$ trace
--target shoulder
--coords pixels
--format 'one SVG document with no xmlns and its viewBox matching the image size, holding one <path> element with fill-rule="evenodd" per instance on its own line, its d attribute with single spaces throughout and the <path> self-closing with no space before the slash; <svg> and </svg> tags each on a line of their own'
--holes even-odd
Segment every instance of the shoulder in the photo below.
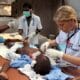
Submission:
<svg viewBox="0 0 80 80">
<path fill-rule="evenodd" d="M 65 36 L 69 33 L 66 33 L 61 30 L 60 29 L 59 35 L 62 36 L 62 35 Z"/>
<path fill-rule="evenodd" d="M 32 14 L 32 18 L 39 20 L 40 20 L 40 17 L 34 14 Z"/>
<path fill-rule="evenodd" d="M 78 30 L 79 31 L 80 31 L 80 27 L 76 29 Z"/>
<path fill-rule="evenodd" d="M 25 16 L 23 14 L 22 16 L 17 19 L 20 20 L 24 20 L 25 18 Z"/>
<path fill-rule="evenodd" d="M 80 34 L 80 28 L 77 28 L 76 33 L 79 34 Z"/>
<path fill-rule="evenodd" d="M 60 31 L 58 35 L 57 35 L 56 39 L 62 40 L 66 40 L 67 39 L 67 35 L 69 35 L 61 30 Z"/>
</svg>

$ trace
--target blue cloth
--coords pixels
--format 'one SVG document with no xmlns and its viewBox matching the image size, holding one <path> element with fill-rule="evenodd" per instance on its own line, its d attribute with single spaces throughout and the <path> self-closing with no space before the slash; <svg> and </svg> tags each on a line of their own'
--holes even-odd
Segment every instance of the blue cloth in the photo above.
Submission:
<svg viewBox="0 0 80 80">
<path fill-rule="evenodd" d="M 66 80 L 68 78 L 72 78 L 74 76 L 71 76 L 62 72 L 60 68 L 56 67 L 53 66 L 52 69 L 49 74 L 45 75 L 44 78 L 46 80 Z"/>
<path fill-rule="evenodd" d="M 4 43 L 5 41 L 5 39 L 4 38 L 0 36 L 0 43 Z"/>
<path fill-rule="evenodd" d="M 25 64 L 31 64 L 32 60 L 29 56 L 25 55 L 21 55 L 21 57 L 16 59 L 12 61 L 11 60 L 10 66 L 16 68 L 20 68 L 24 67 Z"/>
<path fill-rule="evenodd" d="M 65 52 L 66 46 L 66 44 L 59 44 L 58 46 L 59 50 L 63 51 L 64 52 Z"/>
</svg>

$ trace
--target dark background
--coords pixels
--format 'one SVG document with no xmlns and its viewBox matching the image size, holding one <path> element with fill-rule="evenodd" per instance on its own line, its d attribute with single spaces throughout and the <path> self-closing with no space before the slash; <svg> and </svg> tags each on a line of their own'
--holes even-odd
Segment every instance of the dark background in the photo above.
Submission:
<svg viewBox="0 0 80 80">
<path fill-rule="evenodd" d="M 12 14 L 14 17 L 20 15 L 22 12 L 22 5 L 26 2 L 30 2 L 31 3 L 33 7 L 34 13 L 40 16 L 43 28 L 42 32 L 40 33 L 45 36 L 49 36 L 51 34 L 57 35 L 58 32 L 57 27 L 57 26 L 53 20 L 53 17 L 57 8 L 61 5 L 65 3 L 64 2 L 63 0 L 17 0 L 13 3 L 12 4 Z"/>
</svg>

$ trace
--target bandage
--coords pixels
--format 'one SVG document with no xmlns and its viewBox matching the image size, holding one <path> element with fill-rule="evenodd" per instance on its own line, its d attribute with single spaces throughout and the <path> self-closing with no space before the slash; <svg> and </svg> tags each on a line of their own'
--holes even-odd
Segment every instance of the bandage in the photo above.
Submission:
<svg viewBox="0 0 80 80">
<path fill-rule="evenodd" d="M 46 42 L 42 44 L 40 48 L 43 52 L 45 52 L 49 46 L 49 42 Z"/>
<path fill-rule="evenodd" d="M 21 43 L 16 42 L 10 49 L 11 51 L 15 52 L 18 48 L 22 48 L 23 46 L 23 44 Z"/>
</svg>

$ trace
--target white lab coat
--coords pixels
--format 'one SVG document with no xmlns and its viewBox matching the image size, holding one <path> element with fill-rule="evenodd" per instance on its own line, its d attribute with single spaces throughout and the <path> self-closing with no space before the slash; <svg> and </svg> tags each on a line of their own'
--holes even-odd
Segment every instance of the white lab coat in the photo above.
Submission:
<svg viewBox="0 0 80 80">
<path fill-rule="evenodd" d="M 18 19 L 11 19 L 13 20 L 9 21 L 7 25 L 9 26 L 11 31 L 9 32 L 17 32 L 18 30 Z"/>
<path fill-rule="evenodd" d="M 66 54 L 71 54 L 69 55 L 80 57 L 80 30 L 77 30 L 75 34 L 69 39 L 69 42 L 66 48 L 67 41 L 68 36 L 69 36 L 75 32 L 73 31 L 69 32 L 71 33 L 66 33 L 62 31 L 61 30 L 59 34 L 56 38 L 56 41 L 59 46 L 61 47 L 61 45 L 64 49 L 61 51 L 65 52 L 65 48 L 66 50 Z"/>
<path fill-rule="evenodd" d="M 26 38 L 27 37 L 32 33 L 36 31 L 36 29 L 42 29 L 41 20 L 40 22 L 40 17 L 35 15 L 36 14 L 32 14 L 32 16 L 31 21 L 29 26 L 28 26 L 26 18 L 24 15 L 19 18 L 19 25 L 18 29 L 23 29 L 23 37 Z M 38 44 L 38 39 L 39 35 L 35 35 L 35 36 L 32 37 L 34 38 L 31 38 L 30 42 L 32 45 L 37 44 Z"/>
</svg>

